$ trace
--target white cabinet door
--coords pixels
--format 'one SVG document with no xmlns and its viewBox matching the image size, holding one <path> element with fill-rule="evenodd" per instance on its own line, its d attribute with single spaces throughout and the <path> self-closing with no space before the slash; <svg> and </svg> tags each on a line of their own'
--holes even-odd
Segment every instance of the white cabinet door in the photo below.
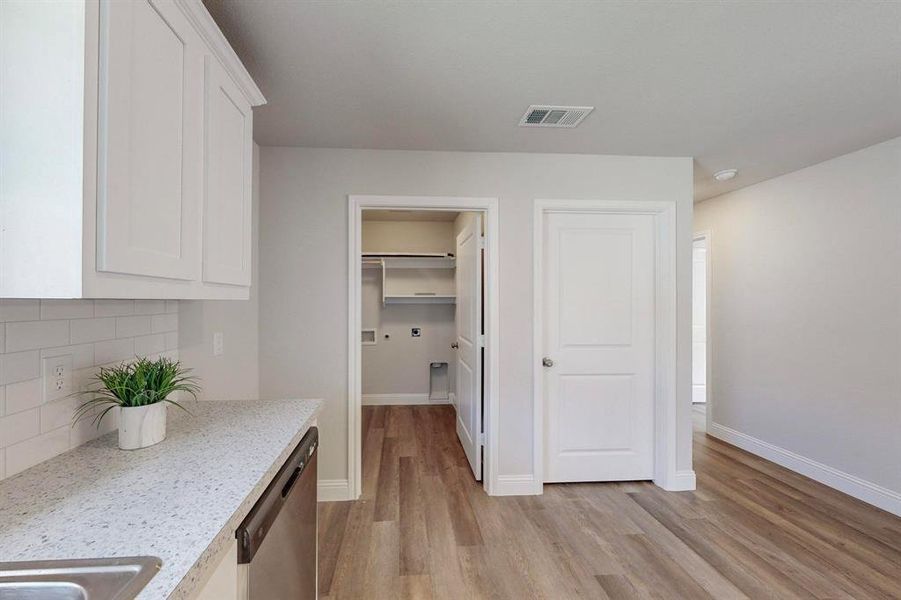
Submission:
<svg viewBox="0 0 901 600">
<path fill-rule="evenodd" d="M 543 234 L 544 298 L 543 352 L 546 359 L 544 368 L 545 444 L 545 482 L 640 480 L 653 478 L 654 454 L 655 326 L 655 217 L 651 215 L 580 213 L 549 213 Z"/>
<path fill-rule="evenodd" d="M 216 59 L 207 55 L 205 77 L 205 178 L 203 214 L 203 278 L 204 282 L 250 286 L 251 280 L 252 107 Z"/>
<path fill-rule="evenodd" d="M 199 279 L 200 213 L 202 179 L 203 69 L 204 43 L 185 16 L 172 0 L 103 0 L 100 9 L 100 92 L 97 268 L 101 271 L 187 280 Z"/>
</svg>

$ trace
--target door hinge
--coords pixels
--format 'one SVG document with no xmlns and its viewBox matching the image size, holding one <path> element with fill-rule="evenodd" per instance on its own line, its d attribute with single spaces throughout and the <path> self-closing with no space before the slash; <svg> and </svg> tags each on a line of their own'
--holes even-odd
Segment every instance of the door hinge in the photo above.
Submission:
<svg viewBox="0 0 901 600">
<path fill-rule="evenodd" d="M 478 340 L 479 346 L 483 348 L 486 347 L 486 337 L 483 333 L 478 336 Z"/>
<path fill-rule="evenodd" d="M 484 446 L 485 446 L 486 440 L 486 436 L 484 432 L 482 432 L 478 434 L 478 441 L 479 445 Z"/>
<path fill-rule="evenodd" d="M 478 242 L 480 250 L 481 249 L 485 249 L 486 247 L 486 238 L 483 234 L 478 237 Z"/>
</svg>

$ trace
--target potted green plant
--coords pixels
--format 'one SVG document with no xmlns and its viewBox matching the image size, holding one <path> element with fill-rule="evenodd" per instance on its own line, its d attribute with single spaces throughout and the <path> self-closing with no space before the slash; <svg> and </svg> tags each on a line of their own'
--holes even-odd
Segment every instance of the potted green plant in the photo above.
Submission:
<svg viewBox="0 0 901 600">
<path fill-rule="evenodd" d="M 169 403 L 185 410 L 171 395 L 177 392 L 183 392 L 195 398 L 200 389 L 194 376 L 177 361 L 162 357 L 155 360 L 139 358 L 132 362 L 104 368 L 94 377 L 96 385 L 90 389 L 76 394 L 88 397 L 74 412 L 73 423 L 90 416 L 98 427 L 105 416 L 113 409 L 119 409 L 118 436 L 119 448 L 128 450 L 148 447 L 162 441 L 166 434 L 166 408 Z"/>
</svg>

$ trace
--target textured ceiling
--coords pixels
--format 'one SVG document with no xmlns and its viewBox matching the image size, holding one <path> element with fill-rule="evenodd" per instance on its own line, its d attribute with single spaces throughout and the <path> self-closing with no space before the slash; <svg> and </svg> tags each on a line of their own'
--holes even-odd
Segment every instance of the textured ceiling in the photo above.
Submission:
<svg viewBox="0 0 901 600">
<path fill-rule="evenodd" d="M 901 2 L 442 2 L 304 2 L 244 0 L 207 0 L 206 4 L 270 102 L 255 110 L 255 138 L 260 144 L 320 147 L 690 156 L 695 158 L 696 199 L 703 199 L 901 135 Z M 529 104 L 596 105 L 596 109 L 577 130 L 518 128 L 516 124 Z M 741 169 L 740 176 L 728 183 L 715 183 L 709 175 L 728 166 Z"/>
</svg>

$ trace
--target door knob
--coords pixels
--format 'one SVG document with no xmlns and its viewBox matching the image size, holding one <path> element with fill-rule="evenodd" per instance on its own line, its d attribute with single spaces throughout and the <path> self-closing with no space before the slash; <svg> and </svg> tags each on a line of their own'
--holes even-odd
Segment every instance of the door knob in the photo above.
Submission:
<svg viewBox="0 0 901 600">
<path fill-rule="evenodd" d="M 542 365 L 545 367 L 552 367 L 554 366 L 554 362 L 551 358 L 547 357 L 542 358 Z"/>
<path fill-rule="evenodd" d="M 453 349 L 455 349 L 459 348 L 459 344 L 457 342 L 453 342 L 451 345 L 452 350 Z"/>
</svg>

